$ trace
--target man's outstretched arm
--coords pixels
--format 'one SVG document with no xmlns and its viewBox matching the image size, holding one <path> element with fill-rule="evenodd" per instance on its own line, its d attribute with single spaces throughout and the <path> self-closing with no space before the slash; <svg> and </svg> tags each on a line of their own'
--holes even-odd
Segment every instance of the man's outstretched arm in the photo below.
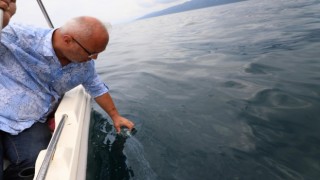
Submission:
<svg viewBox="0 0 320 180">
<path fill-rule="evenodd" d="M 128 128 L 130 131 L 134 127 L 134 123 L 127 119 L 127 118 L 120 116 L 109 93 L 106 93 L 102 95 L 95 98 L 95 100 L 106 113 L 110 116 L 113 121 L 114 127 L 115 127 L 117 132 L 120 132 L 120 128 L 124 126 Z"/>
</svg>

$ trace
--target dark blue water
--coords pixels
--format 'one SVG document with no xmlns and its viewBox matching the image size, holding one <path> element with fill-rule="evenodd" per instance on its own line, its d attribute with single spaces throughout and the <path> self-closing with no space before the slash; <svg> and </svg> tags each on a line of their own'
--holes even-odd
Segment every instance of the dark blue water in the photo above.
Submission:
<svg viewBox="0 0 320 180">
<path fill-rule="evenodd" d="M 110 45 L 97 62 L 97 69 L 103 80 L 109 84 L 110 91 L 121 114 L 135 122 L 138 132 L 134 137 L 127 139 L 117 137 L 107 116 L 95 103 L 91 121 L 88 179 L 187 180 L 232 180 L 265 179 L 315 180 L 320 179 L 320 23 L 320 0 L 250 0 L 242 2 L 181 13 L 138 21 L 129 24 L 115 25 L 111 31 Z"/>
</svg>

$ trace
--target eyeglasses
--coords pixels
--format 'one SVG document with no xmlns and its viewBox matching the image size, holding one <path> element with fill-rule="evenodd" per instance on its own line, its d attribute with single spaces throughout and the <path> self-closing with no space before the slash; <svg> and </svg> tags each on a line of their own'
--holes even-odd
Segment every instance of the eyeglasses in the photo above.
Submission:
<svg viewBox="0 0 320 180">
<path fill-rule="evenodd" d="M 71 37 L 83 50 L 87 53 L 89 58 L 93 58 L 93 56 L 97 55 L 98 54 L 100 53 L 94 53 L 96 52 L 92 53 L 89 51 L 82 45 L 74 38 L 71 36 Z"/>
</svg>

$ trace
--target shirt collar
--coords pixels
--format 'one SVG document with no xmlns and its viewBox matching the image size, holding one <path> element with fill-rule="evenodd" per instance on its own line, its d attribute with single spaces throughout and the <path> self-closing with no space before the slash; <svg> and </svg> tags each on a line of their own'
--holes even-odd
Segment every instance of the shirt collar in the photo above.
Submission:
<svg viewBox="0 0 320 180">
<path fill-rule="evenodd" d="M 53 32 L 57 29 L 53 29 L 49 31 L 42 39 L 39 43 L 38 52 L 42 55 L 46 57 L 52 57 L 57 58 L 57 57 L 54 51 L 52 43 L 52 38 Z"/>
</svg>

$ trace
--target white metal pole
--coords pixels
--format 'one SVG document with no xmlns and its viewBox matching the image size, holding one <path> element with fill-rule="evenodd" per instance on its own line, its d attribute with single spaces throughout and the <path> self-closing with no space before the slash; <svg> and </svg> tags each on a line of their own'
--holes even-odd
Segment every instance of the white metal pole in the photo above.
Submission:
<svg viewBox="0 0 320 180">
<path fill-rule="evenodd" d="M 0 32 L 1 33 L 3 25 L 3 9 L 0 8 Z M 1 34 L 0 34 L 0 38 L 1 38 Z"/>
<path fill-rule="evenodd" d="M 49 16 L 41 0 L 37 0 L 37 1 L 42 12 L 49 26 L 49 27 L 54 28 L 52 21 L 51 21 Z"/>
</svg>

